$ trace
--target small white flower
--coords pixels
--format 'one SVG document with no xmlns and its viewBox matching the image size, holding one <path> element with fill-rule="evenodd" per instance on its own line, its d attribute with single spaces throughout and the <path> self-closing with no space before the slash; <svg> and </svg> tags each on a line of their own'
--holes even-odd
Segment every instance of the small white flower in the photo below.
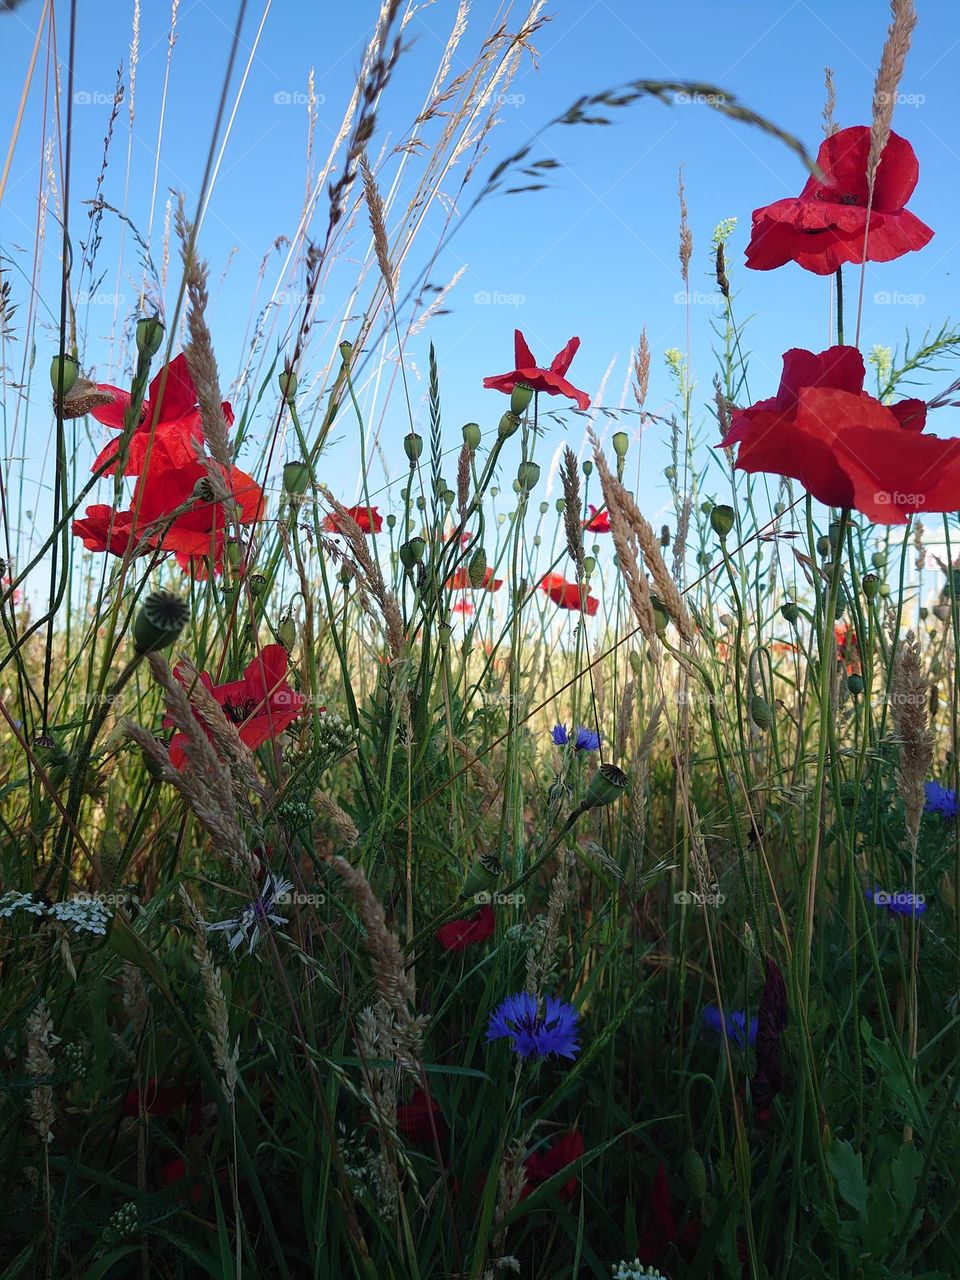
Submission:
<svg viewBox="0 0 960 1280">
<path fill-rule="evenodd" d="M 18 910 L 23 910 L 37 916 L 43 915 L 45 911 L 44 905 L 33 900 L 32 894 L 11 890 L 0 896 L 0 918 L 9 918 Z"/>
<path fill-rule="evenodd" d="M 74 932 L 79 934 L 85 932 L 98 936 L 105 936 L 112 914 L 100 899 L 88 896 L 77 896 L 51 905 L 47 910 L 47 914 L 62 924 L 72 926 Z"/>
<path fill-rule="evenodd" d="M 262 893 L 237 916 L 205 926 L 208 931 L 223 931 L 232 933 L 227 943 L 232 953 L 246 941 L 248 954 L 252 954 L 259 941 L 262 929 L 271 925 L 286 925 L 286 918 L 276 913 L 275 907 L 283 901 L 293 887 L 291 882 L 268 873 L 265 879 Z"/>
<path fill-rule="evenodd" d="M 644 1268 L 637 1257 L 632 1261 L 622 1261 L 612 1266 L 612 1280 L 669 1280 L 662 1273 L 652 1267 Z"/>
</svg>

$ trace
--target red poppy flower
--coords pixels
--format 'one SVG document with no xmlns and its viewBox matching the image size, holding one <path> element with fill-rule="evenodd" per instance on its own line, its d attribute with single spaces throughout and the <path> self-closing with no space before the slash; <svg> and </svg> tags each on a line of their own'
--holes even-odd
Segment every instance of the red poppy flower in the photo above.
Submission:
<svg viewBox="0 0 960 1280">
<path fill-rule="evenodd" d="M 397 1129 L 408 1142 L 433 1145 L 435 1131 L 438 1140 L 443 1141 L 447 1138 L 449 1131 L 441 1109 L 434 1099 L 422 1089 L 417 1089 L 412 1095 L 409 1103 L 397 1106 Z"/>
<path fill-rule="evenodd" d="M 117 511 L 108 505 L 97 504 L 87 507 L 85 518 L 73 520 L 72 533 L 82 538 L 84 548 L 99 553 L 109 552 L 118 556 L 123 555 L 130 544 L 133 527 L 133 511 Z M 145 551 L 143 546 L 138 554 Z"/>
<path fill-rule="evenodd" d="M 179 464 L 193 462 L 197 456 L 193 441 L 203 441 L 203 432 L 196 390 L 189 372 L 185 356 L 181 353 L 158 373 L 150 384 L 148 397 L 142 405 L 140 421 L 129 442 L 127 459 L 124 469 L 125 475 L 138 475 L 143 468 L 151 436 L 155 442 L 162 437 Z M 125 415 L 130 405 L 130 396 L 127 391 L 105 384 L 98 384 L 98 390 L 114 397 L 110 403 L 92 408 L 91 413 L 101 424 L 119 430 L 123 429 Z M 111 463 L 104 474 L 113 474 L 119 442 L 114 440 L 99 454 L 93 465 L 94 471 L 107 462 Z M 222 408 L 228 425 L 232 425 L 234 417 L 230 404 L 223 401 Z"/>
<path fill-rule="evenodd" d="M 581 410 L 586 410 L 590 404 L 589 395 L 576 388 L 564 377 L 581 342 L 578 337 L 571 338 L 566 345 L 554 358 L 548 370 L 538 366 L 521 332 L 518 328 L 515 332 L 515 369 L 508 373 L 484 378 L 483 387 L 510 394 L 518 383 L 527 385 L 534 390 L 552 395 L 561 395 L 575 400 Z"/>
<path fill-rule="evenodd" d="M 839 660 L 845 664 L 848 675 L 860 672 L 860 662 L 858 642 L 855 631 L 847 623 L 840 623 L 835 628 L 835 638 Z"/>
<path fill-rule="evenodd" d="M 698 1246 L 701 1232 L 701 1223 L 694 1217 L 679 1229 L 672 1208 L 667 1172 L 664 1164 L 660 1161 L 652 1186 L 644 1221 L 644 1228 L 637 1247 L 637 1255 L 642 1265 L 659 1266 L 663 1262 L 671 1246 L 677 1246 L 684 1251 L 693 1251 Z"/>
<path fill-rule="evenodd" d="M 771 270 L 792 260 L 805 269 L 820 275 L 832 274 L 844 263 L 863 263 L 865 235 L 867 261 L 887 262 L 926 245 L 935 233 L 905 208 L 918 180 L 918 164 L 912 146 L 892 131 L 882 154 L 876 174 L 868 237 L 866 223 L 868 195 L 867 170 L 871 130 L 866 126 L 856 126 L 838 131 L 822 143 L 816 160 L 824 180 L 811 175 L 798 198 L 783 199 L 754 211 L 751 239 L 746 254 L 746 266 L 759 270 Z"/>
<path fill-rule="evenodd" d="M 788 476 L 800 481 L 812 495 L 828 505 L 858 510 L 878 524 L 902 524 L 917 511 L 953 512 L 960 507 L 960 439 L 943 439 L 923 434 L 927 406 L 914 398 L 886 406 L 862 390 L 865 372 L 862 356 L 856 348 L 837 345 L 819 354 L 797 349 L 785 353 L 780 387 L 776 396 L 734 413 L 723 447 L 738 444 L 737 469 Z"/>
<path fill-rule="evenodd" d="M 241 740 L 252 750 L 280 735 L 300 714 L 307 699 L 286 684 L 287 653 L 280 644 L 269 644 L 246 666 L 242 679 L 215 686 L 206 671 L 199 674 L 199 680 L 222 708 L 227 718 L 237 725 Z M 184 734 L 176 734 L 169 747 L 171 763 L 179 769 L 186 758 L 183 748 Z M 176 677 L 189 688 L 189 678 L 179 665 L 175 670 Z M 173 727 L 173 722 L 168 716 L 163 723 L 165 728 Z M 203 724 L 202 717 L 197 715 L 198 721 Z"/>
<path fill-rule="evenodd" d="M 494 579 L 492 567 L 486 568 L 481 584 L 476 589 L 472 584 L 468 570 L 461 566 L 447 579 L 446 584 L 447 588 L 453 590 L 461 590 L 484 589 L 491 591 L 497 591 L 503 584 L 504 579 Z"/>
<path fill-rule="evenodd" d="M 542 1151 L 532 1153 L 524 1162 L 526 1180 L 520 1199 L 524 1199 L 535 1189 L 568 1165 L 582 1156 L 584 1151 L 584 1141 L 578 1130 L 573 1130 L 559 1136 L 553 1143 Z M 578 1179 L 575 1174 L 559 1187 L 556 1194 L 562 1199 L 569 1199 L 575 1193 Z"/>
<path fill-rule="evenodd" d="M 451 612 L 464 615 L 471 615 L 474 611 L 474 605 L 468 600 L 462 599 L 453 604 Z"/>
<path fill-rule="evenodd" d="M 588 504 L 591 515 L 589 519 L 584 522 L 584 529 L 596 533 L 607 533 L 611 532 L 609 512 L 605 510 L 600 511 L 592 504 Z"/>
<path fill-rule="evenodd" d="M 184 1157 L 177 1157 L 161 1165 L 158 1171 L 160 1182 L 166 1186 L 174 1186 L 185 1180 L 189 1175 Z M 198 1181 L 189 1189 L 189 1196 L 192 1203 L 196 1205 L 201 1200 L 202 1189 Z"/>
<path fill-rule="evenodd" d="M 582 604 L 580 586 L 576 583 L 568 582 L 561 574 L 550 573 L 541 581 L 541 587 L 558 607 L 571 610 L 583 611 L 589 616 L 593 616 L 597 613 L 599 602 L 597 598 L 590 595 L 586 596 L 584 605 Z"/>
<path fill-rule="evenodd" d="M 463 951 L 469 946 L 485 940 L 493 934 L 495 926 L 493 909 L 489 904 L 485 904 L 470 915 L 441 926 L 436 932 L 437 938 L 446 951 Z"/>
<path fill-rule="evenodd" d="M 383 521 L 377 507 L 368 507 L 362 505 L 345 508 L 347 514 L 351 516 L 363 533 L 377 532 L 381 531 Z M 333 533 L 342 533 L 341 521 L 334 512 L 325 517 L 323 524 L 324 531 Z"/>
</svg>

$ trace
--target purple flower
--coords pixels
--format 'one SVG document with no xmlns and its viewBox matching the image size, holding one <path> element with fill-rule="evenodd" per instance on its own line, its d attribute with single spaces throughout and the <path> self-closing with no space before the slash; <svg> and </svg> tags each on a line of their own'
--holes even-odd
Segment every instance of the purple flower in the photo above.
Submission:
<svg viewBox="0 0 960 1280">
<path fill-rule="evenodd" d="M 957 792 L 943 787 L 935 781 L 927 781 L 925 784 L 926 798 L 924 813 L 940 813 L 945 820 L 952 820 L 957 817 L 958 809 Z"/>
<path fill-rule="evenodd" d="M 876 888 L 866 892 L 866 898 L 876 906 L 884 908 L 892 914 L 918 917 L 924 913 L 927 905 L 922 894 L 915 895 L 904 891 L 892 894 Z"/>
<path fill-rule="evenodd" d="M 726 1017 L 725 1031 L 728 1037 L 742 1050 L 748 1042 L 751 1046 L 755 1043 L 757 1032 L 757 1017 L 751 1018 L 748 1029 L 745 1012 L 741 1011 L 734 1011 Z M 703 1024 L 706 1029 L 718 1035 L 724 1031 L 724 1022 L 719 1009 L 712 1004 L 705 1007 L 703 1011 Z"/>
<path fill-rule="evenodd" d="M 599 749 L 601 739 L 600 734 L 581 725 L 576 727 L 573 738 L 573 743 L 575 751 L 593 751 Z M 558 746 L 566 746 L 571 740 L 566 726 L 558 724 L 554 726 L 551 735 L 553 743 Z"/>
<path fill-rule="evenodd" d="M 546 1057 L 552 1055 L 573 1059 L 579 1051 L 578 1034 L 578 1013 L 572 1006 L 553 997 L 546 997 L 546 1012 L 541 1012 L 537 997 L 524 991 L 505 998 L 490 1017 L 485 1039 L 509 1038 L 516 1053 L 523 1059 Z"/>
</svg>

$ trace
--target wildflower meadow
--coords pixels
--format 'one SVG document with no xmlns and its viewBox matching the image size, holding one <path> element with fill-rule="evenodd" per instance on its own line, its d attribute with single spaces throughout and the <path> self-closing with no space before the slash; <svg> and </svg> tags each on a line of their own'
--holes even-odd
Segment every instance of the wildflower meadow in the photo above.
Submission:
<svg viewBox="0 0 960 1280">
<path fill-rule="evenodd" d="M 390 0 L 334 8 L 284 0 L 148 6 L 141 0 L 0 0 L 0 366 L 3 374 L 0 506 L 0 1280 L 215 1277 L 392 1280 L 907 1280 L 960 1278 L 960 329 L 926 312 L 947 294 L 957 255 L 957 158 L 916 100 L 948 80 L 957 19 L 947 3 L 692 6 L 688 48 L 642 6 Z M 756 45 L 767 70 L 742 91 Z"/>
</svg>

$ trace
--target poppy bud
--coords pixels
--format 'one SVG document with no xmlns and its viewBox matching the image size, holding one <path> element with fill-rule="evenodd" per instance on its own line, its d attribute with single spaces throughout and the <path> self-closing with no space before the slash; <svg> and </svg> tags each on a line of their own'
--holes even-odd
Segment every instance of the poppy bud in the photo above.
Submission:
<svg viewBox="0 0 960 1280">
<path fill-rule="evenodd" d="M 929 608 L 926 606 L 921 606 L 919 610 L 919 617 L 921 621 L 926 621 L 929 616 Z"/>
<path fill-rule="evenodd" d="M 55 395 L 67 395 L 75 383 L 79 374 L 79 364 L 74 356 L 67 354 L 56 356 L 52 359 L 50 369 L 50 377 L 53 390 Z"/>
<path fill-rule="evenodd" d="M 539 513 L 542 515 L 546 515 L 549 509 L 549 504 L 546 502 L 541 502 L 539 505 Z"/>
<path fill-rule="evenodd" d="M 248 576 L 247 582 L 251 595 L 255 598 L 259 598 L 265 595 L 267 591 L 267 579 L 265 575 L 259 573 L 255 573 Z"/>
<path fill-rule="evenodd" d="M 669 526 L 663 525 L 661 529 L 660 540 L 661 547 L 668 547 L 670 543 L 670 533 Z"/>
<path fill-rule="evenodd" d="M 467 874 L 459 895 L 462 900 L 468 900 L 479 892 L 492 890 L 494 886 L 503 873 L 504 869 L 499 859 L 494 854 L 485 854 L 480 856 Z"/>
<path fill-rule="evenodd" d="M 786 621 L 792 625 L 796 623 L 798 619 L 800 611 L 796 603 L 790 601 L 786 601 L 780 610 L 782 616 Z"/>
<path fill-rule="evenodd" d="M 719 505 L 713 507 L 710 513 L 710 520 L 713 531 L 724 541 L 735 524 L 735 513 L 732 507 L 725 505 Z"/>
<path fill-rule="evenodd" d="M 498 427 L 498 438 L 503 441 L 513 435 L 520 425 L 520 419 L 514 412 L 508 411 L 502 415 Z"/>
<path fill-rule="evenodd" d="M 665 478 L 670 482 L 676 481 L 677 475 L 677 469 L 672 465 L 665 468 L 663 473 Z"/>
<path fill-rule="evenodd" d="M 701 513 L 706 516 L 710 516 L 711 513 L 715 505 L 711 500 L 705 500 L 700 506 Z"/>
<path fill-rule="evenodd" d="M 886 553 L 880 552 L 874 552 L 871 557 L 871 561 L 874 567 L 878 569 L 886 567 L 887 562 L 887 557 Z"/>
<path fill-rule="evenodd" d="M 608 762 L 599 767 L 591 779 L 581 806 L 584 809 L 607 806 L 620 798 L 628 784 L 628 776 L 618 767 Z"/>
<path fill-rule="evenodd" d="M 298 378 L 294 369 L 285 363 L 284 368 L 278 376 L 278 384 L 281 396 L 286 403 L 290 405 L 294 402 L 298 387 Z"/>
<path fill-rule="evenodd" d="M 696 1150 L 691 1147 L 685 1153 L 683 1159 L 683 1172 L 684 1180 L 689 1191 L 696 1201 L 702 1202 L 706 1195 L 707 1186 L 706 1169 L 702 1158 Z"/>
<path fill-rule="evenodd" d="M 526 461 L 521 463 L 518 469 L 517 480 L 522 492 L 529 493 L 536 485 L 539 479 L 540 473 L 540 468 L 538 464 L 530 461 Z"/>
<path fill-rule="evenodd" d="M 208 477 L 202 477 L 196 481 L 193 491 L 193 495 L 197 500 L 208 503 L 214 501 L 214 494 L 213 487 Z"/>
<path fill-rule="evenodd" d="M 783 514 L 786 510 L 786 505 L 782 502 L 777 502 L 774 506 L 774 514 L 778 516 Z"/>
<path fill-rule="evenodd" d="M 751 720 L 761 731 L 766 732 L 771 728 L 773 721 L 770 705 L 763 697 L 757 694 L 752 694 L 749 709 Z"/>
<path fill-rule="evenodd" d="M 288 654 L 292 652 L 297 640 L 297 630 L 295 620 L 291 614 L 287 614 L 279 620 L 276 630 L 278 640 Z"/>
<path fill-rule="evenodd" d="M 412 571 L 414 567 L 422 561 L 426 548 L 426 543 L 424 539 L 418 536 L 402 544 L 399 548 L 399 555 L 401 563 L 406 570 Z"/>
<path fill-rule="evenodd" d="M 462 432 L 464 442 L 471 452 L 475 451 L 479 445 L 481 438 L 481 427 L 476 423 L 471 422 L 464 425 Z"/>
<path fill-rule="evenodd" d="M 880 587 L 879 594 L 881 598 L 887 598 L 890 594 L 890 588 L 889 583 L 883 582 Z"/>
<path fill-rule="evenodd" d="M 632 672 L 636 675 L 640 675 L 642 672 L 642 660 L 639 653 L 635 650 L 630 652 L 629 657 L 629 661 Z"/>
<path fill-rule="evenodd" d="M 468 575 L 471 586 L 476 589 L 483 585 L 487 567 L 487 558 L 485 550 L 481 547 L 474 552 L 469 563 L 468 570 Z"/>
<path fill-rule="evenodd" d="M 164 326 L 160 319 L 159 315 L 155 314 L 151 317 L 146 317 L 139 320 L 136 327 L 136 344 L 139 353 L 146 358 L 151 358 L 158 352 L 163 341 L 164 333 Z"/>
<path fill-rule="evenodd" d="M 669 622 L 669 614 L 658 597 L 651 595 L 651 603 L 653 608 L 655 624 L 657 634 L 661 637 L 665 634 L 666 628 Z"/>
<path fill-rule="evenodd" d="M 863 594 L 868 601 L 875 599 L 879 592 L 880 588 L 880 581 L 877 575 L 869 573 L 863 576 L 862 583 Z"/>
<path fill-rule="evenodd" d="M 305 492 L 310 480 L 310 468 L 303 461 L 290 461 L 283 466 L 283 486 L 286 493 L 291 496 L 301 495 Z"/>
<path fill-rule="evenodd" d="M 626 456 L 628 450 L 629 438 L 626 432 L 622 431 L 617 431 L 612 437 L 611 442 L 615 453 L 618 459 L 623 460 Z"/>
<path fill-rule="evenodd" d="M 405 453 L 412 466 L 418 461 L 421 455 L 423 447 L 423 438 L 415 432 L 410 432 L 404 438 L 403 445 Z"/>
<path fill-rule="evenodd" d="M 523 383 L 516 383 L 511 394 L 510 411 L 514 414 L 518 416 L 524 413 L 528 407 L 533 396 L 533 392 L 531 387 Z"/>
<path fill-rule="evenodd" d="M 825 558 L 831 554 L 831 543 L 829 537 L 820 537 L 817 542 L 816 547 L 818 555 Z"/>
<path fill-rule="evenodd" d="M 848 676 L 847 681 L 847 687 L 850 693 L 856 696 L 862 693 L 864 689 L 864 679 L 858 674 L 855 673 Z"/>
<path fill-rule="evenodd" d="M 176 641 L 189 620 L 190 612 L 187 603 L 168 590 L 159 590 L 150 593 L 144 600 L 134 622 L 133 635 L 136 648 L 139 653 L 144 654 L 168 647 Z"/>
<path fill-rule="evenodd" d="M 344 366 L 349 368 L 353 349 L 353 344 L 345 340 L 339 344 L 339 349 Z"/>
</svg>

